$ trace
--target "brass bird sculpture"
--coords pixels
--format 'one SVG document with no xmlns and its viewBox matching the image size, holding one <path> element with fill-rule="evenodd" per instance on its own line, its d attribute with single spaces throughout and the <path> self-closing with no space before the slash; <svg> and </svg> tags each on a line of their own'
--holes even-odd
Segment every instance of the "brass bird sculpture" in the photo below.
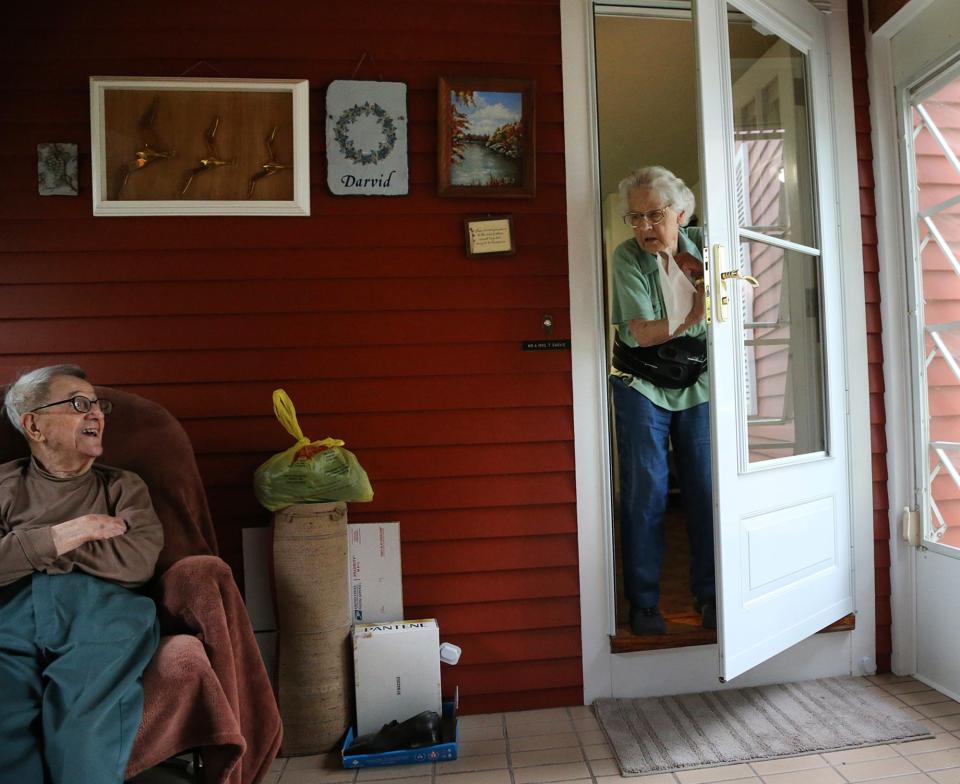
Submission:
<svg viewBox="0 0 960 784">
<path fill-rule="evenodd" d="M 207 156 L 199 160 L 199 165 L 188 172 L 185 182 L 180 192 L 181 197 L 186 194 L 195 177 L 203 173 L 222 166 L 236 164 L 236 159 L 225 159 L 219 158 L 216 151 L 215 140 L 220 122 L 220 116 L 216 115 L 205 134 L 207 149 Z"/>
<path fill-rule="evenodd" d="M 294 168 L 292 164 L 283 164 L 278 162 L 273 147 L 278 131 L 278 126 L 274 126 L 271 132 L 266 139 L 266 144 L 268 152 L 268 161 L 260 166 L 261 170 L 250 178 L 250 183 L 248 193 L 248 199 L 253 198 L 254 192 L 257 184 L 259 180 L 273 175 L 282 170 Z"/>
<path fill-rule="evenodd" d="M 146 112 L 142 115 L 138 125 L 143 139 L 140 149 L 135 152 L 134 160 L 123 165 L 121 171 L 121 179 L 116 198 L 120 198 L 132 174 L 143 169 L 156 161 L 175 157 L 177 151 L 173 150 L 165 151 L 158 149 L 159 145 L 154 127 L 159 105 L 159 96 L 155 96 Z"/>
</svg>

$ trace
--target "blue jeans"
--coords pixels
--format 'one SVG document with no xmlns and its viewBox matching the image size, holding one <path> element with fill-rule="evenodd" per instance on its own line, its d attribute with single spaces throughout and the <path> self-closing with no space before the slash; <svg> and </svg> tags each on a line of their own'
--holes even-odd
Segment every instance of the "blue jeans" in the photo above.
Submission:
<svg viewBox="0 0 960 784">
<path fill-rule="evenodd" d="M 619 457 L 621 542 L 625 591 L 633 609 L 658 605 L 664 544 L 664 517 L 668 496 L 668 443 L 672 443 L 676 470 L 684 508 L 691 555 L 690 584 L 692 593 L 701 602 L 715 598 L 715 580 L 711 458 L 708 403 L 703 403 L 683 411 L 671 411 L 657 406 L 618 377 L 612 377 L 612 383 Z"/>
<path fill-rule="evenodd" d="M 0 755 L 0 784 L 121 784 L 141 719 L 143 704 L 141 676 L 160 642 L 154 601 L 111 582 L 75 571 L 57 576 L 38 572 L 0 588 Z"/>
</svg>

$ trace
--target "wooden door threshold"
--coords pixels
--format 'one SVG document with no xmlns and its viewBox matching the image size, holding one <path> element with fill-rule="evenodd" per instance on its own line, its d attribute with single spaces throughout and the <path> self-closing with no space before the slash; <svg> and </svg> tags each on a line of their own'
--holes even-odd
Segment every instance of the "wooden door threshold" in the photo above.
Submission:
<svg viewBox="0 0 960 784">
<path fill-rule="evenodd" d="M 611 654 L 658 650 L 716 644 L 718 635 L 715 630 L 703 629 L 700 625 L 700 616 L 692 612 L 688 614 L 672 615 L 667 618 L 667 634 L 638 636 L 631 633 L 627 625 L 619 626 L 615 636 L 610 636 Z M 855 627 L 855 614 L 849 614 L 817 633 L 852 631 Z"/>
</svg>

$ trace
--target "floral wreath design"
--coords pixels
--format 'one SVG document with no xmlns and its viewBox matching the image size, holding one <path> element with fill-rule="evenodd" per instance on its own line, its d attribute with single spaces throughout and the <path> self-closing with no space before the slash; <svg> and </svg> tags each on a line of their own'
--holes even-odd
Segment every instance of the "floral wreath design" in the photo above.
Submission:
<svg viewBox="0 0 960 784">
<path fill-rule="evenodd" d="M 396 127 L 393 120 L 382 107 L 375 103 L 366 102 L 361 105 L 356 105 L 343 111 L 336 122 L 334 136 L 343 155 L 351 161 L 364 165 L 378 163 L 385 159 L 391 152 L 396 142 Z M 362 116 L 372 116 L 376 118 L 382 129 L 384 138 L 376 150 L 364 151 L 356 148 L 349 136 L 350 126 Z"/>
</svg>

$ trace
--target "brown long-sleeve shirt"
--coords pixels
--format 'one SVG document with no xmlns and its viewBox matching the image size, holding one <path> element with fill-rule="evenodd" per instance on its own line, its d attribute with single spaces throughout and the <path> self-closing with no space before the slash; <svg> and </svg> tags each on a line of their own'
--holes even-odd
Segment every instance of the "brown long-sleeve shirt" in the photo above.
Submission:
<svg viewBox="0 0 960 784">
<path fill-rule="evenodd" d="M 0 586 L 9 584 L 36 571 L 61 575 L 75 569 L 130 587 L 141 585 L 151 578 L 163 543 L 162 526 L 153 508 L 147 487 L 136 473 L 97 464 L 81 476 L 62 478 L 48 473 L 33 458 L 23 458 L 0 465 Z M 108 539 L 88 542 L 60 556 L 56 555 L 51 526 L 86 514 L 106 514 L 124 519 L 129 529 L 124 534 Z"/>
</svg>

